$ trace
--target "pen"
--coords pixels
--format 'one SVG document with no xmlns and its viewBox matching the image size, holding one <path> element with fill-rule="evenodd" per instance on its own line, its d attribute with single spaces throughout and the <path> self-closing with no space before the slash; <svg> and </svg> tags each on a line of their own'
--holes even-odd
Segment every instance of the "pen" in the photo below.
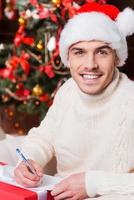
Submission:
<svg viewBox="0 0 134 200">
<path fill-rule="evenodd" d="M 17 148 L 16 151 L 18 154 L 22 159 L 25 163 L 31 173 L 37 176 L 38 176 L 35 170 L 31 164 L 28 160 L 20 150 L 21 149 Z"/>
</svg>

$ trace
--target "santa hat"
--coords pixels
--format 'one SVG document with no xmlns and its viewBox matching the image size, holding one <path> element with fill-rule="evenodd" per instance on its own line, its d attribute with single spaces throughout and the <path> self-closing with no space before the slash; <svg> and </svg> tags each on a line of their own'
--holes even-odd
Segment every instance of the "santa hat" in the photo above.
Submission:
<svg viewBox="0 0 134 200">
<path fill-rule="evenodd" d="M 59 44 L 60 54 L 62 61 L 63 62 L 65 66 L 67 66 L 68 54 L 68 50 L 71 45 L 76 43 L 80 41 L 85 41 L 98 40 L 103 41 L 109 43 L 112 48 L 116 50 L 117 55 L 120 61 L 119 66 L 125 65 L 124 64 L 128 56 L 128 53 L 126 37 L 134 33 L 134 11 L 130 8 L 125 8 L 122 12 L 116 7 L 112 5 L 107 5 L 109 4 L 102 5 L 98 3 L 87 3 L 79 8 L 76 15 L 71 19 L 69 20 L 63 29 L 61 33 Z"/>
</svg>

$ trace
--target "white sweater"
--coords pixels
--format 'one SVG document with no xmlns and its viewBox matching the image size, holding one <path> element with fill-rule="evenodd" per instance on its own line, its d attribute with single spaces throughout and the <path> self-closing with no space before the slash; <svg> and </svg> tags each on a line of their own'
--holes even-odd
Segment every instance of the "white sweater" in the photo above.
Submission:
<svg viewBox="0 0 134 200">
<path fill-rule="evenodd" d="M 116 71 L 114 78 L 111 84 L 100 94 L 91 96 L 82 93 L 76 84 L 73 79 L 69 79 L 59 90 L 56 96 L 53 104 L 49 110 L 46 117 L 38 128 L 33 128 L 29 133 L 22 147 L 23 150 L 30 158 L 35 160 L 43 166 L 55 155 L 57 159 L 57 174 L 62 177 L 68 176 L 74 173 L 86 172 L 86 186 L 87 192 L 90 197 L 94 197 L 98 194 L 108 194 L 113 192 L 121 194 L 134 193 L 134 174 L 128 173 L 130 169 L 134 168 L 134 83 L 127 78 L 128 77 L 117 70 Z"/>
</svg>

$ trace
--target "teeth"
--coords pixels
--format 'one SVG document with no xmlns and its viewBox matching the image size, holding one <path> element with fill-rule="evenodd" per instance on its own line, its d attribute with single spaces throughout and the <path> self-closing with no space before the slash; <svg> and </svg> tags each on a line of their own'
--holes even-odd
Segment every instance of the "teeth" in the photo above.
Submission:
<svg viewBox="0 0 134 200">
<path fill-rule="evenodd" d="M 83 75 L 84 78 L 89 79 L 95 79 L 99 77 L 96 75 Z"/>
</svg>

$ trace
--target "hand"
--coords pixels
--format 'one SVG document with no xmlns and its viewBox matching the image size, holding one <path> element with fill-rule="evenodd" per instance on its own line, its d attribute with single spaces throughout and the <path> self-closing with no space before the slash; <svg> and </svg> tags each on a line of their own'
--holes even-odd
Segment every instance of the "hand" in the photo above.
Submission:
<svg viewBox="0 0 134 200">
<path fill-rule="evenodd" d="M 24 186 L 25 187 L 35 187 L 39 185 L 41 181 L 43 174 L 43 170 L 41 166 L 37 163 L 34 161 L 29 159 L 29 161 L 35 170 L 37 174 L 37 175 L 31 173 L 28 168 L 24 162 L 23 160 L 15 169 L 14 172 L 15 179 L 17 183 Z"/>
<path fill-rule="evenodd" d="M 54 198 L 56 200 L 66 199 L 71 200 L 82 200 L 88 198 L 85 187 L 85 173 L 78 173 L 80 174 L 76 174 L 72 175 L 65 179 L 55 186 L 51 193 L 51 194 Z"/>
</svg>

